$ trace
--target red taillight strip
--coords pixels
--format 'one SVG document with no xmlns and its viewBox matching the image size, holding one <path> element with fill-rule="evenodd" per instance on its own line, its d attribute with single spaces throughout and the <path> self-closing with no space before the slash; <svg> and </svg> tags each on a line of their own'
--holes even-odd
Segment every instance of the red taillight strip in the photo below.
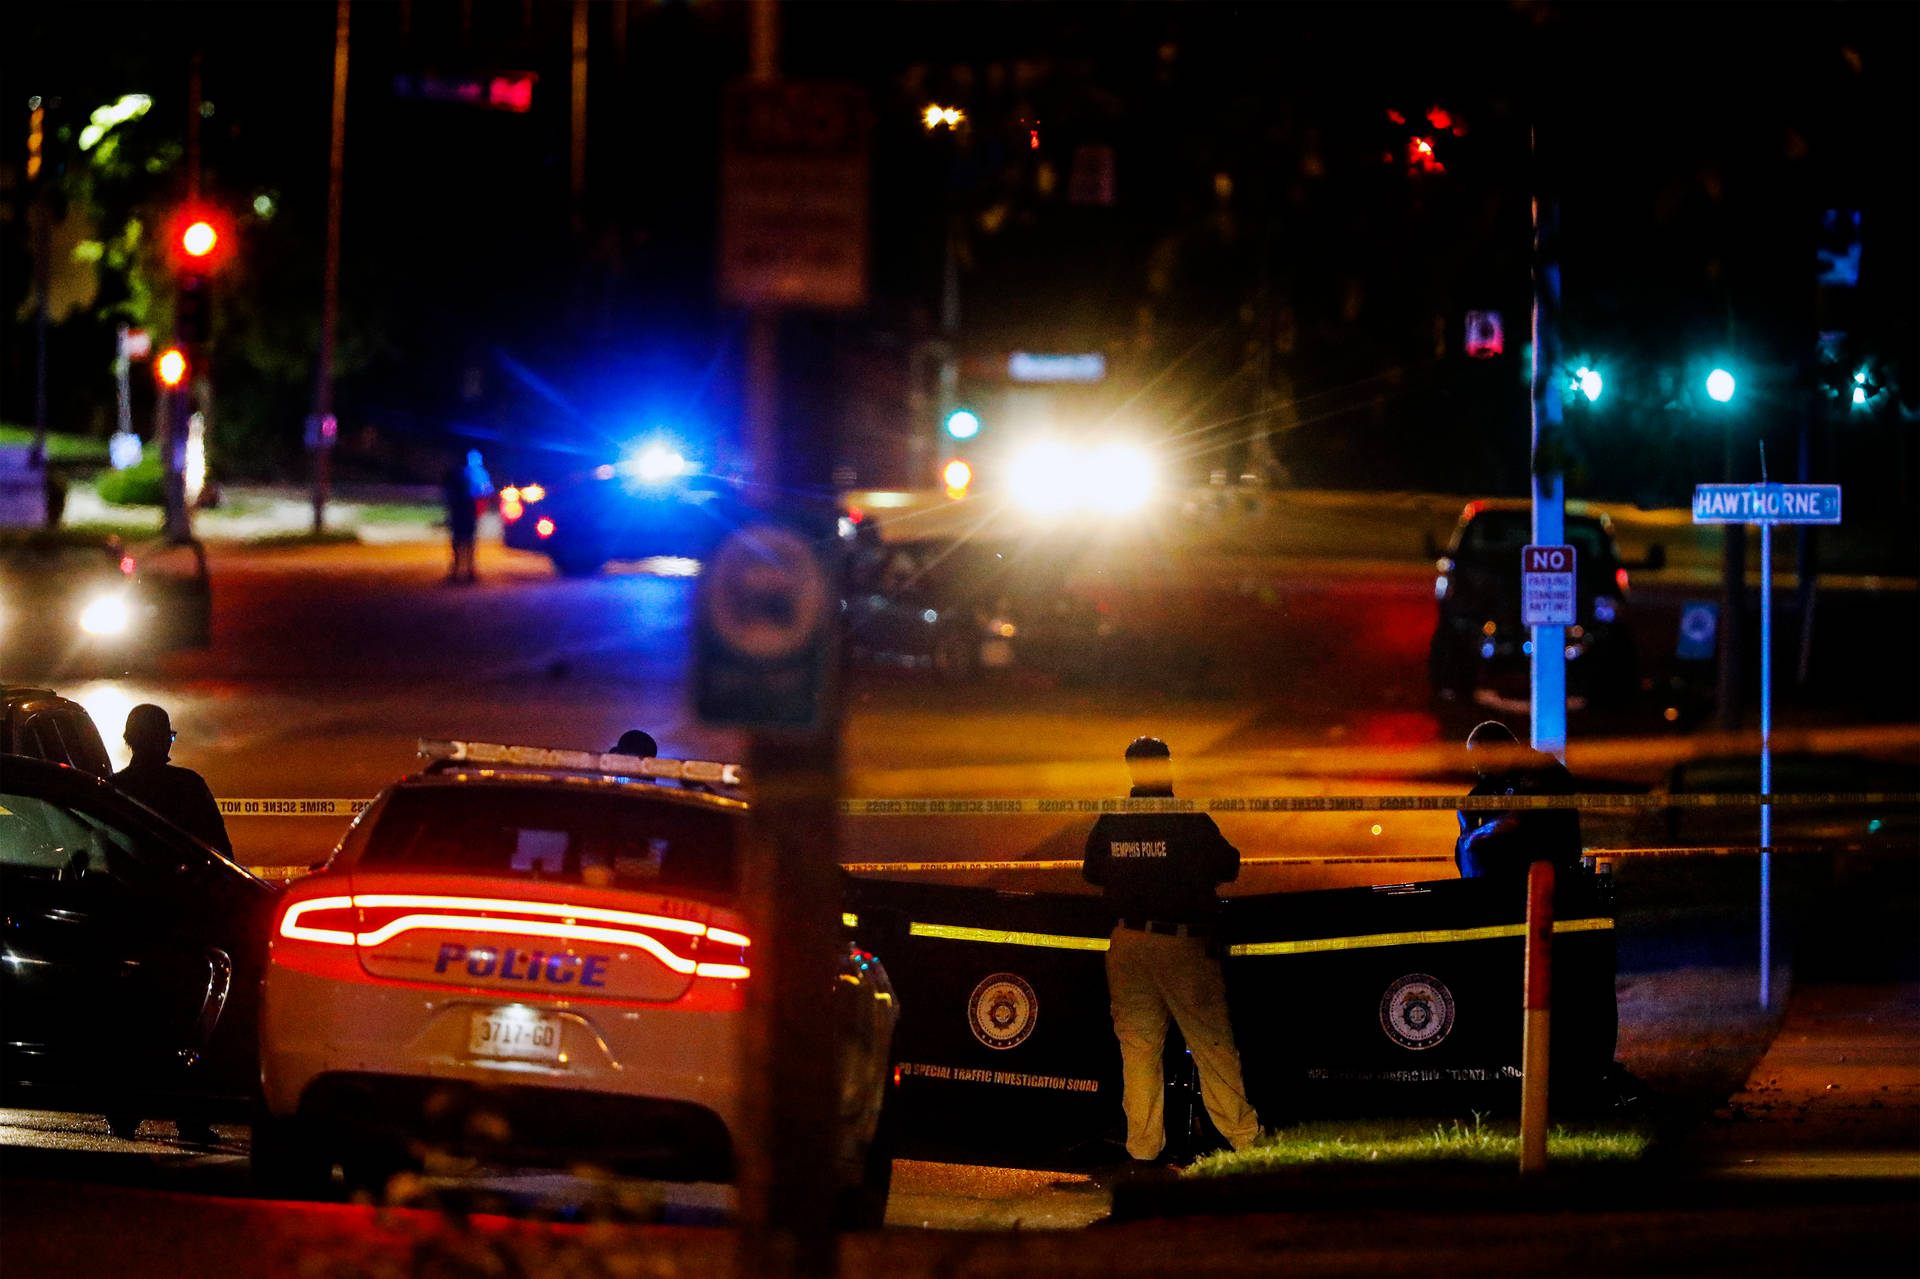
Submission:
<svg viewBox="0 0 1920 1279">
<path fill-rule="evenodd" d="M 337 945 L 353 945 L 356 935 L 349 931 L 315 928 L 298 924 L 297 919 L 311 911 L 352 908 L 355 903 L 351 897 L 343 895 L 317 898 L 299 902 L 289 906 L 282 920 L 279 931 L 281 935 L 290 939 Z"/>
<path fill-rule="evenodd" d="M 692 961 L 668 950 L 658 939 L 633 928 L 644 928 L 681 933 L 745 949 L 751 940 L 739 932 L 682 919 L 612 909 L 500 899 L 418 894 L 362 894 L 321 897 L 292 904 L 282 918 L 279 934 L 290 939 L 327 944 L 378 946 L 405 932 L 428 927 L 454 927 L 488 932 L 607 942 L 638 946 L 677 974 L 743 981 L 750 973 L 743 964 Z M 300 925 L 299 919 L 310 912 L 358 908 L 369 909 L 421 907 L 425 913 L 406 914 L 365 933 Z M 469 915 L 431 913 L 434 907 L 557 916 L 562 922 Z M 579 918 L 633 925 L 629 928 L 601 927 L 571 922 Z"/>
<path fill-rule="evenodd" d="M 696 968 L 695 961 L 674 954 L 657 939 L 643 932 L 594 926 L 532 920 L 504 920 L 491 917 L 425 913 L 402 916 L 371 932 L 359 934 L 357 940 L 363 946 L 378 946 L 405 932 L 428 927 L 462 928 L 477 931 L 626 944 L 645 949 L 670 970 L 682 975 L 693 974 Z"/>
<path fill-rule="evenodd" d="M 710 932 L 707 926 L 695 921 L 638 912 L 556 903 L 446 895 L 396 894 L 356 894 L 351 903 L 364 908 L 389 907 L 495 911 L 569 919 L 583 919 L 702 936 Z M 737 944 L 747 944 L 743 937 Z"/>
</svg>

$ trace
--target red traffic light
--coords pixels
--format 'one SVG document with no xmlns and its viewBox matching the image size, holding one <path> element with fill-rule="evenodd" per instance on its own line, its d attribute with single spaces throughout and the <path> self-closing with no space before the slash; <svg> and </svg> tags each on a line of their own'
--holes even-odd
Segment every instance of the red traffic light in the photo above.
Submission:
<svg viewBox="0 0 1920 1279">
<path fill-rule="evenodd" d="M 161 353 L 155 363 L 156 375 L 161 384 L 169 388 L 178 386 L 186 377 L 188 370 L 187 360 L 183 352 L 177 347 L 172 347 Z"/>
<path fill-rule="evenodd" d="M 195 220 L 182 231 L 180 243 L 182 249 L 190 258 L 203 259 L 213 252 L 219 241 L 219 236 L 215 228 L 206 220 Z"/>
</svg>

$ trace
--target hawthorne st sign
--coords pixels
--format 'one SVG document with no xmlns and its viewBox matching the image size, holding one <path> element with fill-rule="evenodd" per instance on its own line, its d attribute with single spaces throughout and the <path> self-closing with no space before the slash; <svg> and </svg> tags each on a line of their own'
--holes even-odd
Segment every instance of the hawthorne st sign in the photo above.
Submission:
<svg viewBox="0 0 1920 1279">
<path fill-rule="evenodd" d="M 1702 484 L 1696 486 L 1693 505 L 1693 522 L 1697 524 L 1839 524 L 1841 520 L 1841 486 L 1763 483 L 1749 484 Z"/>
</svg>

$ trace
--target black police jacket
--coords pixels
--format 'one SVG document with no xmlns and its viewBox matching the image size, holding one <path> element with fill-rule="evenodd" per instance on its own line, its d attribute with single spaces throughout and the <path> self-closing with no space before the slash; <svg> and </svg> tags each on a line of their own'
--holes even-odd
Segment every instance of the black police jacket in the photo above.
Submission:
<svg viewBox="0 0 1920 1279">
<path fill-rule="evenodd" d="M 1197 813 L 1149 814 L 1110 814 L 1099 817 L 1087 841 L 1083 875 L 1088 882 L 1103 887 L 1105 898 L 1119 918 L 1196 925 L 1209 924 L 1217 908 L 1214 886 L 1238 878 L 1239 851 L 1226 840 L 1211 817 Z"/>
</svg>

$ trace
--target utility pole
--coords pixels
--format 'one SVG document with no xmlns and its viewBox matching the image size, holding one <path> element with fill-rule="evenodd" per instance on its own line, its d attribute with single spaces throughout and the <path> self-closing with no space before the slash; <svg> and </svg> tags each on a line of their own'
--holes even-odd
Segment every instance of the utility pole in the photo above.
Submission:
<svg viewBox="0 0 1920 1279">
<path fill-rule="evenodd" d="M 1530 470 L 1532 498 L 1532 542 L 1540 546 L 1564 545 L 1564 493 L 1559 321 L 1560 289 L 1557 198 L 1548 165 L 1542 162 L 1537 127 L 1532 145 L 1535 172 L 1533 296 L 1532 449 Z M 1566 749 L 1565 627 L 1537 625 L 1531 628 L 1531 741 L 1535 749 L 1564 758 Z"/>
<path fill-rule="evenodd" d="M 842 948 L 837 832 L 841 760 L 838 682 L 830 679 L 815 722 L 809 729 L 755 729 L 748 743 L 747 762 L 754 809 L 742 861 L 743 898 L 754 939 L 742 1062 L 748 1085 L 738 1173 L 743 1224 L 739 1273 L 825 1279 L 837 1272 L 838 1250 L 832 1219 L 835 1191 L 831 1152 L 838 1149 L 838 1055 L 827 1010 Z M 820 450 L 809 434 L 824 427 L 780 413 L 779 302 L 750 299 L 745 362 L 745 428 L 758 507 L 772 502 L 785 484 L 801 485 Z M 778 84 L 779 11 L 774 0 L 750 3 L 750 82 L 764 89 Z"/>
<path fill-rule="evenodd" d="M 312 529 L 316 536 L 325 530 L 325 506 L 331 488 L 331 454 L 336 432 L 333 410 L 333 370 L 338 319 L 338 307 L 346 103 L 348 80 L 350 0 L 336 0 L 336 17 L 325 261 L 320 341 L 317 358 L 314 410 L 307 424 L 306 444 L 311 460 L 312 490 Z"/>
<path fill-rule="evenodd" d="M 51 232 L 51 212 L 44 173 L 45 103 L 40 96 L 29 98 L 29 128 L 27 174 L 30 189 L 28 207 L 34 278 L 35 378 L 34 420 L 35 436 L 30 458 L 32 466 L 45 470 L 47 463 L 48 400 L 47 391 L 47 346 L 49 319 Z"/>
</svg>

